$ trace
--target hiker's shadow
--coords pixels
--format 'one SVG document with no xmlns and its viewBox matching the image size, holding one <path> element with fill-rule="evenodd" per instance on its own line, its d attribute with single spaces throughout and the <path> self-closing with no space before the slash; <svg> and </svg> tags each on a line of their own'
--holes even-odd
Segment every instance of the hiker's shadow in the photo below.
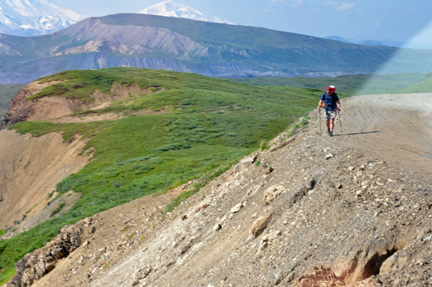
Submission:
<svg viewBox="0 0 432 287">
<path fill-rule="evenodd" d="M 382 131 L 370 131 L 369 132 L 365 132 L 351 133 L 341 134 L 337 134 L 333 135 L 336 137 L 337 136 L 352 136 L 357 135 L 372 134 L 380 133 Z"/>
</svg>

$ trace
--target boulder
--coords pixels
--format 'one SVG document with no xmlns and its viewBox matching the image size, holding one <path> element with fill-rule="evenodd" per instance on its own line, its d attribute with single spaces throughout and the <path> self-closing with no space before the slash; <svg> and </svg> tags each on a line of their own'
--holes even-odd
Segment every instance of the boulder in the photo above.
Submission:
<svg viewBox="0 0 432 287">
<path fill-rule="evenodd" d="M 264 215 L 255 220 L 255 221 L 252 226 L 251 231 L 251 232 L 256 239 L 268 226 L 272 217 L 273 213 L 268 213 Z"/>
</svg>

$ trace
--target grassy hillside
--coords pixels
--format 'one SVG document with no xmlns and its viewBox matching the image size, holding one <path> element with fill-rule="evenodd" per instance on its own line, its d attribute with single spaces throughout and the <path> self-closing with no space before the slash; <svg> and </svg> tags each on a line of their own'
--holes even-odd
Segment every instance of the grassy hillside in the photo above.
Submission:
<svg viewBox="0 0 432 287">
<path fill-rule="evenodd" d="M 242 79 L 232 79 L 232 81 L 254 85 L 263 86 L 288 86 L 300 88 L 307 88 L 320 90 L 324 90 L 327 86 L 332 84 L 337 87 L 337 92 L 343 95 L 366 94 L 400 93 L 411 92 L 432 92 L 432 74 L 410 73 L 407 74 L 373 75 L 347 75 L 335 77 L 321 78 L 296 77 L 292 78 L 263 78 L 265 77 Z"/>
<path fill-rule="evenodd" d="M 412 85 L 409 87 L 403 89 L 402 92 L 411 93 L 428 93 L 432 92 L 432 73 L 426 75 L 424 75 L 426 76 L 413 85 Z"/>
<path fill-rule="evenodd" d="M 15 94 L 17 92 L 25 85 L 0 85 L 0 117 L 6 113 L 9 107 L 11 99 Z"/>
<path fill-rule="evenodd" d="M 200 179 L 194 189 L 180 197 L 184 198 L 195 192 L 205 183 L 228 168 L 233 163 L 282 131 L 292 122 L 317 104 L 318 96 L 315 90 L 284 87 L 260 87 L 192 74 L 131 68 L 117 68 L 94 71 L 67 71 L 43 79 L 47 81 L 66 80 L 60 84 L 42 90 L 36 97 L 58 96 L 79 99 L 84 102 L 92 101 L 90 94 L 96 89 L 108 94 L 113 83 L 129 86 L 136 83 L 142 89 L 148 89 L 156 93 L 149 96 L 144 94 L 133 98 L 116 101 L 111 107 L 96 111 L 81 110 L 77 114 L 116 112 L 126 116 L 121 120 L 74 124 L 58 124 L 46 122 L 23 122 L 11 127 L 20 133 L 29 133 L 39 136 L 52 132 L 62 132 L 66 141 L 71 140 L 75 134 L 80 134 L 89 140 L 84 152 L 93 154 L 93 160 L 79 172 L 70 176 L 58 184 L 57 191 L 61 194 L 73 190 L 80 193 L 81 197 L 73 209 L 9 240 L 0 241 L 0 283 L 5 282 L 15 271 L 13 263 L 27 253 L 42 246 L 60 231 L 61 227 L 115 206 L 152 193 L 162 192 L 193 179 Z"/>
</svg>

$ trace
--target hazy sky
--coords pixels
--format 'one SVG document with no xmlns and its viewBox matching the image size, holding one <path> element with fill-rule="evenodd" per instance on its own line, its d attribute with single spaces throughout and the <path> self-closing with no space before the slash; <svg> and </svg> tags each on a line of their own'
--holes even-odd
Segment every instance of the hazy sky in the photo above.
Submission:
<svg viewBox="0 0 432 287">
<path fill-rule="evenodd" d="M 344 1 L 338 0 L 333 1 L 307 0 L 179 0 L 175 2 L 186 4 L 202 12 L 206 15 L 215 16 L 239 25 L 253 26 L 323 37 L 336 35 L 348 39 L 366 39 L 382 41 L 391 41 L 406 42 L 416 36 L 416 44 L 410 46 L 419 46 L 432 48 L 432 28 L 427 29 L 432 22 L 432 0 L 348 0 Z M 149 6 L 163 1 L 153 0 L 47 0 L 62 7 L 70 9 L 80 14 L 88 16 L 101 16 L 119 13 L 136 13 Z M 423 30 L 423 36 L 417 35 Z"/>
</svg>

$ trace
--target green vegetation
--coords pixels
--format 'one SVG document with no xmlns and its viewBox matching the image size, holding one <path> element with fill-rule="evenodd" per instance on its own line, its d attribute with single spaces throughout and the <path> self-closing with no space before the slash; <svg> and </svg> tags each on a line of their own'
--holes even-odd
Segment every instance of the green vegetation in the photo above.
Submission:
<svg viewBox="0 0 432 287">
<path fill-rule="evenodd" d="M 0 237 L 4 235 L 6 231 L 7 230 L 0 230 Z"/>
<path fill-rule="evenodd" d="M 119 113 L 125 117 L 119 120 L 84 123 L 23 122 L 11 127 L 20 133 L 29 133 L 39 136 L 52 132 L 62 132 L 65 141 L 71 141 L 77 134 L 89 140 L 82 154 L 92 154 L 92 160 L 82 170 L 59 183 L 56 191 L 61 195 L 71 190 L 80 193 L 81 197 L 71 209 L 32 229 L 8 240 L 0 241 L 0 284 L 4 283 L 14 272 L 13 263 L 29 252 L 42 246 L 58 233 L 65 224 L 72 224 L 96 213 L 146 195 L 163 192 L 194 179 L 198 181 L 196 185 L 169 205 L 165 212 L 170 211 L 183 200 L 197 191 L 209 181 L 245 155 L 259 148 L 260 143 L 268 141 L 284 130 L 300 116 L 316 106 L 319 95 L 316 90 L 285 87 L 260 87 L 192 74 L 129 68 L 116 68 L 93 71 L 71 71 L 44 78 L 44 81 L 63 80 L 55 85 L 61 94 L 49 87 L 43 90 L 34 97 L 60 96 L 79 99 L 84 102 L 92 102 L 90 96 L 96 88 L 110 95 L 110 86 L 116 83 L 126 86 L 136 84 L 142 89 L 158 91 L 150 95 L 146 92 L 139 96 L 114 101 L 111 107 L 95 111 L 81 110 L 76 114 L 97 113 Z"/>
<path fill-rule="evenodd" d="M 61 211 L 66 204 L 64 203 L 60 203 L 60 205 L 54 210 L 53 211 L 50 216 L 52 217 Z"/>
<path fill-rule="evenodd" d="M 292 137 L 290 136 L 296 135 L 305 130 L 309 125 L 310 116 L 304 116 L 287 131 L 287 138 Z"/>
<path fill-rule="evenodd" d="M 197 182 L 193 184 L 192 189 L 187 190 L 182 193 L 175 199 L 170 203 L 168 204 L 163 212 L 165 214 L 174 210 L 175 206 L 176 207 L 182 202 L 191 196 L 196 193 L 203 187 L 208 184 L 211 180 L 219 176 L 220 175 L 229 168 L 229 165 L 225 166 L 222 166 L 218 169 L 214 171 L 209 172 L 209 173 L 204 175 L 199 178 Z"/>
<path fill-rule="evenodd" d="M 11 99 L 24 85 L 0 85 L 0 117 L 4 115 L 7 111 L 9 107 Z"/>
<path fill-rule="evenodd" d="M 335 77 L 323 78 L 308 78 L 304 77 L 284 78 L 263 78 L 233 79 L 233 81 L 261 86 L 286 86 L 302 88 L 316 89 L 323 92 L 327 86 L 331 84 L 336 85 L 338 94 L 346 95 L 363 94 L 403 93 L 410 92 L 428 92 L 432 91 L 432 74 L 411 73 L 409 74 L 372 75 L 347 75 Z"/>
<path fill-rule="evenodd" d="M 46 200 L 49 201 L 52 197 L 54 195 L 54 191 L 51 192 L 47 195 Z"/>
<path fill-rule="evenodd" d="M 419 81 L 413 85 L 409 87 L 403 89 L 401 92 L 408 93 L 423 93 L 427 92 L 428 93 L 432 92 L 432 73 L 428 73 L 430 74 L 426 74 L 424 78 L 423 78 Z"/>
</svg>

